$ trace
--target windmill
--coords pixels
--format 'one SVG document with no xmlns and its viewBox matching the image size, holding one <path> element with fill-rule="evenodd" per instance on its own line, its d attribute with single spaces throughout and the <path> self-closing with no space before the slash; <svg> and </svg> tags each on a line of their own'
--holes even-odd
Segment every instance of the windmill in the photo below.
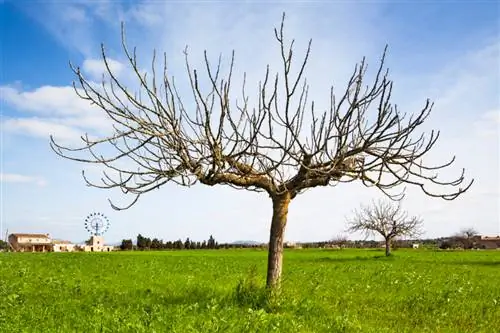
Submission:
<svg viewBox="0 0 500 333">
<path fill-rule="evenodd" d="M 85 226 L 86 230 L 90 233 L 91 236 L 101 236 L 109 229 L 110 225 L 109 219 L 103 214 L 99 212 L 97 213 L 94 212 L 90 214 L 85 218 Z"/>
</svg>

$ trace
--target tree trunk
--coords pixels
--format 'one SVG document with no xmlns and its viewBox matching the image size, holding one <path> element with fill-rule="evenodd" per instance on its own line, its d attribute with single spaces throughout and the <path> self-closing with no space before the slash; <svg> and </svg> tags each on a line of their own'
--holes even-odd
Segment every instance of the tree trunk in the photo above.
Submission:
<svg viewBox="0 0 500 333">
<path fill-rule="evenodd" d="M 390 248 L 390 239 L 386 239 L 385 242 L 385 254 L 386 256 L 390 256 L 391 255 Z"/>
<path fill-rule="evenodd" d="M 284 233 L 287 220 L 288 208 L 291 199 L 289 194 L 273 197 L 273 213 L 270 234 L 268 257 L 267 280 L 266 284 L 268 288 L 277 289 L 279 286 L 282 270 L 284 237 Z"/>
</svg>

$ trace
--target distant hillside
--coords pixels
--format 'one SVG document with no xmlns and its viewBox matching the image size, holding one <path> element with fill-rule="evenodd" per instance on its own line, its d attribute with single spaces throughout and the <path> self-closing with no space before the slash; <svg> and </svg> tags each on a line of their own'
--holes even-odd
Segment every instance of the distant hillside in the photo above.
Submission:
<svg viewBox="0 0 500 333">
<path fill-rule="evenodd" d="M 238 240 L 228 244 L 237 245 L 259 245 L 264 243 L 256 241 L 248 240 Z"/>
</svg>

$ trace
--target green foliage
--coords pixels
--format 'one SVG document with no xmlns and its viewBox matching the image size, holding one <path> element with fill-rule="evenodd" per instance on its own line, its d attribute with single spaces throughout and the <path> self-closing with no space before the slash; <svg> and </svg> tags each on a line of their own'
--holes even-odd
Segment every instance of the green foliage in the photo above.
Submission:
<svg viewBox="0 0 500 333">
<path fill-rule="evenodd" d="M 256 265 L 252 265 L 245 277 L 240 279 L 235 289 L 234 298 L 237 304 L 244 307 L 255 310 L 263 308 L 267 305 L 268 295 L 265 285 L 261 279 L 258 272 Z"/>
<path fill-rule="evenodd" d="M 139 250 L 143 250 L 150 249 L 152 244 L 152 242 L 150 238 L 145 237 L 140 234 L 138 234 L 136 242 L 137 247 Z"/>
<path fill-rule="evenodd" d="M 285 250 L 283 287 L 279 295 L 272 295 L 264 288 L 267 252 L 259 249 L 244 250 L 150 251 L 129 251 L 110 253 L 1 253 L 0 259 L 0 332 L 295 332 L 496 332 L 500 316 L 500 251 L 418 251 L 401 249 L 386 259 L 382 249 L 366 250 L 346 249 L 342 251 L 328 250 Z"/>
<path fill-rule="evenodd" d="M 209 249 L 219 249 L 220 245 L 216 241 L 211 234 L 208 242 L 204 241 L 202 243 L 198 241 L 193 241 L 188 238 L 183 242 L 182 240 L 172 241 L 168 241 L 164 242 L 163 240 L 156 238 L 151 239 L 151 238 L 142 236 L 141 234 L 138 234 L 136 241 L 136 245 L 137 249 L 142 251 L 145 250 L 181 250 L 186 249 L 186 250 Z M 128 250 L 133 248 L 132 241 L 130 240 L 122 240 L 121 250 Z"/>
<path fill-rule="evenodd" d="M 123 239 L 121 243 L 120 248 L 122 250 L 132 250 L 133 248 L 133 243 L 131 239 Z"/>
<path fill-rule="evenodd" d="M 3 250 L 7 250 L 9 249 L 9 245 L 6 241 L 0 240 L 0 251 Z"/>
</svg>

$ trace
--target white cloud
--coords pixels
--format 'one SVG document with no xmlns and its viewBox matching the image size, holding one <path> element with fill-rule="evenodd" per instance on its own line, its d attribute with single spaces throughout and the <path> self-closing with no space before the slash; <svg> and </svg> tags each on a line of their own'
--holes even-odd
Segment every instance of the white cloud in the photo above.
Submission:
<svg viewBox="0 0 500 333">
<path fill-rule="evenodd" d="M 66 6 L 64 12 L 64 19 L 66 22 L 70 22 L 72 24 L 81 24 L 86 23 L 89 19 L 86 12 L 85 8 L 76 6 Z"/>
<path fill-rule="evenodd" d="M 107 73 L 106 67 L 104 61 L 101 59 L 86 59 L 83 63 L 83 70 L 89 75 L 91 80 L 96 81 L 101 81 L 103 74 Z M 119 77 L 125 66 L 120 62 L 111 58 L 107 58 L 108 65 L 114 76 Z"/>
<path fill-rule="evenodd" d="M 52 86 L 44 86 L 28 91 L 23 91 L 21 87 L 15 87 L 11 85 L 0 86 L 0 100 L 2 104 L 17 111 L 14 115 L 3 117 L 2 127 L 6 133 L 11 133 L 32 136 L 48 140 L 50 135 L 54 135 L 56 139 L 66 142 L 80 141 L 80 137 L 87 132 L 90 136 L 96 133 L 109 133 L 111 127 L 104 112 L 78 96 L 73 87 L 65 86 L 60 87 Z"/>
<path fill-rule="evenodd" d="M 30 91 L 23 91 L 8 85 L 0 86 L 0 98 L 8 105 L 14 106 L 17 110 L 31 112 L 47 116 L 57 116 L 76 115 L 81 116 L 96 113 L 96 108 L 94 108 L 86 101 L 78 97 L 73 87 L 67 86 L 60 87 L 50 86 L 43 86 Z"/>
<path fill-rule="evenodd" d="M 8 119 L 3 122 L 2 126 L 4 129 L 5 133 L 9 133 L 32 136 L 45 140 L 49 140 L 50 135 L 56 137 L 58 141 L 62 141 L 68 143 L 73 142 L 83 135 L 82 131 L 65 125 L 59 124 L 52 120 L 46 120 L 34 117 L 30 118 L 26 118 Z"/>
<path fill-rule="evenodd" d="M 7 173 L 0 173 L 0 182 L 5 183 L 28 183 L 35 184 L 38 186 L 43 186 L 47 185 L 47 181 L 44 178 L 40 177 L 36 177 L 17 174 Z"/>
</svg>

